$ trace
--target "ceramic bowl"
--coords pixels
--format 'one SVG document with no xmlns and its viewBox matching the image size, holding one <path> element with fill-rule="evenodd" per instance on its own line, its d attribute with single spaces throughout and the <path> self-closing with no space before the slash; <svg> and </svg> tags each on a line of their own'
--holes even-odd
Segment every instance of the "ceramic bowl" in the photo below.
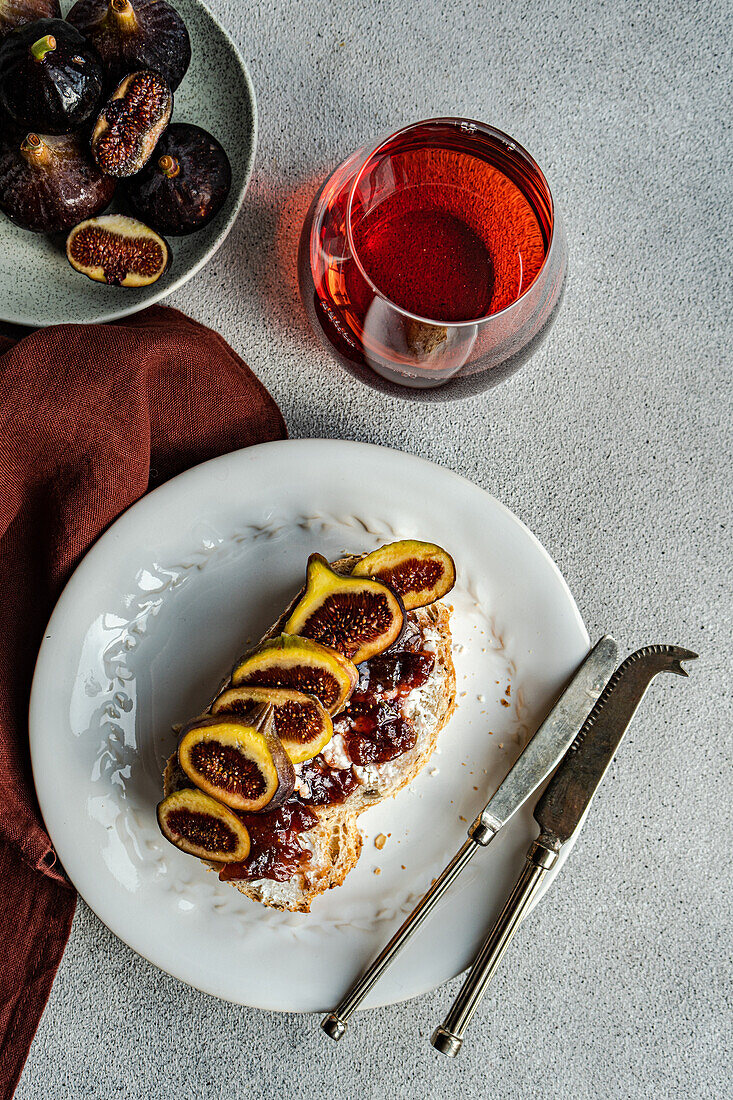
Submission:
<svg viewBox="0 0 733 1100">
<path fill-rule="evenodd" d="M 119 288 L 92 282 L 70 268 L 65 255 L 65 233 L 52 236 L 24 231 L 0 214 L 0 320 L 35 327 L 61 323 L 80 323 L 109 321 L 137 311 L 161 299 L 191 279 L 218 249 L 232 226 L 240 208 L 251 175 L 256 148 L 257 120 L 254 88 L 243 59 L 231 38 L 200 0 L 175 0 L 174 5 L 188 26 L 192 49 L 192 63 L 175 95 L 173 121 L 190 121 L 210 131 L 224 146 L 232 166 L 232 187 L 222 210 L 207 226 L 190 236 L 169 238 L 174 259 L 167 273 L 151 287 L 137 289 Z M 64 14 L 71 8 L 71 0 L 61 0 Z M 124 209 L 116 200 L 108 210 Z"/>
</svg>

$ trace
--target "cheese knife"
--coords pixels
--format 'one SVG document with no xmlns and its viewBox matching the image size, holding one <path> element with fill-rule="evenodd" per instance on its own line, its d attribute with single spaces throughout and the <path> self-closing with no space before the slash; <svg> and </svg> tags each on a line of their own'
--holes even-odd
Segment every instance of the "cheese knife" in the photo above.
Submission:
<svg viewBox="0 0 733 1100">
<path fill-rule="evenodd" d="M 465 1030 L 477 1008 L 496 969 L 520 923 L 538 894 L 547 873 L 558 860 L 561 848 L 579 832 L 593 798 L 607 771 L 639 705 L 653 678 L 662 671 L 688 676 L 680 662 L 697 658 L 694 652 L 674 646 L 651 645 L 631 654 L 617 669 L 535 807 L 534 814 L 541 833 L 528 850 L 525 866 L 503 910 L 479 951 L 468 976 L 445 1020 L 432 1034 L 431 1043 L 443 1054 L 454 1058 L 461 1049 Z"/>
<path fill-rule="evenodd" d="M 569 684 L 482 811 L 468 829 L 468 838 L 383 950 L 351 988 L 335 1010 L 322 1019 L 321 1027 L 334 1040 L 340 1040 L 346 1031 L 349 1019 L 369 991 L 479 849 L 487 846 L 506 822 L 531 796 L 552 772 L 576 737 L 590 711 L 610 679 L 618 659 L 617 643 L 608 635 L 601 638 L 580 665 Z"/>
</svg>

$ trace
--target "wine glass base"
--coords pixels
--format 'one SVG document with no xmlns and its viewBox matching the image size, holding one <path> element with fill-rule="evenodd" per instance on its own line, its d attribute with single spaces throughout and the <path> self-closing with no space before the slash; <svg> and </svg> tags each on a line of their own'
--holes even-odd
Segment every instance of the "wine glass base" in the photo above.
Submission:
<svg viewBox="0 0 733 1100">
<path fill-rule="evenodd" d="M 329 351 L 345 369 L 360 381 L 378 391 L 397 398 L 414 402 L 432 403 L 462 400 L 476 396 L 492 388 L 505 380 L 522 367 L 546 339 L 555 321 L 564 299 L 565 285 L 564 281 L 558 297 L 544 324 L 525 346 L 516 353 L 497 365 L 471 374 L 461 374 L 428 389 L 395 382 L 379 374 L 364 362 L 348 356 L 323 337 L 322 341 Z M 315 331 L 321 336 L 322 329 L 313 310 L 306 308 Z"/>
</svg>

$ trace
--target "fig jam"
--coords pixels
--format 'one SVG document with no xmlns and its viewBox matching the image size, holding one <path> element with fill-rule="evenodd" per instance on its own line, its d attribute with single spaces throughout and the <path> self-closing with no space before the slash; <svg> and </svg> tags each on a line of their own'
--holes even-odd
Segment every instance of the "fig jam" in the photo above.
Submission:
<svg viewBox="0 0 733 1100">
<path fill-rule="evenodd" d="M 347 797 L 359 786 L 359 780 L 352 767 L 341 769 L 331 768 L 320 756 L 302 764 L 301 777 L 310 787 L 310 795 L 306 796 L 301 793 L 298 797 L 307 804 L 316 805 L 324 805 L 334 803 L 343 803 Z"/>
<path fill-rule="evenodd" d="M 348 705 L 342 714 L 347 714 L 353 701 L 368 698 L 372 703 L 378 695 L 383 699 L 400 699 L 426 682 L 434 667 L 434 656 L 426 652 L 406 651 L 385 653 L 359 666 L 359 681 Z"/>
<path fill-rule="evenodd" d="M 408 619 L 405 630 L 397 645 L 359 666 L 359 682 L 348 704 L 336 719 L 348 754 L 355 765 L 380 764 L 393 759 L 412 748 L 417 741 L 417 731 L 410 720 L 402 716 L 401 699 L 426 682 L 434 667 L 434 656 L 422 650 L 423 639 L 418 625 Z M 301 766 L 301 776 L 311 790 L 309 795 L 292 795 L 279 809 L 266 813 L 239 815 L 250 833 L 251 849 L 246 861 L 224 865 L 218 875 L 223 881 L 261 878 L 284 881 L 307 869 L 312 854 L 299 845 L 298 835 L 311 829 L 319 819 L 311 807 L 343 802 L 361 783 L 353 767 L 333 768 L 318 756 Z"/>
<path fill-rule="evenodd" d="M 298 840 L 298 834 L 308 831 L 317 823 L 317 815 L 297 798 L 291 798 L 276 810 L 265 813 L 239 815 L 250 835 L 251 845 L 250 853 L 246 860 L 224 865 L 219 872 L 219 878 L 223 881 L 242 879 L 259 879 L 264 878 L 282 882 L 305 870 L 311 858 L 310 852 L 302 848 Z"/>
<path fill-rule="evenodd" d="M 434 666 L 434 656 L 425 652 L 409 650 L 385 653 L 359 666 L 360 680 L 347 706 L 338 718 L 345 726 L 343 737 L 349 757 L 357 765 L 385 763 L 410 750 L 417 742 L 417 731 L 412 723 L 403 717 L 400 702 L 403 697 L 426 682 Z"/>
</svg>

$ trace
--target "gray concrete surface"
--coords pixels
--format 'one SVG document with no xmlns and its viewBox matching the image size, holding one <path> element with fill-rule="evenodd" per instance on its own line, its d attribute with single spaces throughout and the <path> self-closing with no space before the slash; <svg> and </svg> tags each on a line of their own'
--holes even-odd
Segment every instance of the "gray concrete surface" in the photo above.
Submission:
<svg viewBox="0 0 733 1100">
<path fill-rule="evenodd" d="M 19 1100 L 82 1098 L 229 1098 L 310 1100 L 655 1097 L 730 1096 L 725 1060 L 731 1037 L 730 929 L 725 890 L 730 861 L 730 419 L 730 217 L 728 5 L 720 1 L 498 0 L 494 2 L 359 0 L 209 0 L 242 48 L 258 92 L 262 133 L 255 174 L 241 217 L 225 246 L 195 281 L 169 301 L 222 332 L 272 389 L 295 436 L 333 436 L 372 441 L 417 453 L 461 472 L 500 497 L 537 533 L 568 579 L 592 636 L 611 628 L 624 647 L 665 640 L 691 647 L 702 655 L 687 685 L 660 681 L 636 723 L 562 878 L 523 931 L 492 987 L 459 1060 L 450 1064 L 428 1046 L 427 1036 L 458 988 L 458 981 L 405 1005 L 365 1013 L 340 1047 L 321 1039 L 314 1017 L 262 1013 L 217 1002 L 160 973 L 113 938 L 83 904 L 18 1091 Z M 294 253 L 300 222 L 316 180 L 365 137 L 442 112 L 481 117 L 518 137 L 545 167 L 567 215 L 572 271 L 564 307 L 550 340 L 523 371 L 486 396 L 458 405 L 417 407 L 375 394 L 336 368 L 309 332 L 295 292 Z"/>
</svg>

